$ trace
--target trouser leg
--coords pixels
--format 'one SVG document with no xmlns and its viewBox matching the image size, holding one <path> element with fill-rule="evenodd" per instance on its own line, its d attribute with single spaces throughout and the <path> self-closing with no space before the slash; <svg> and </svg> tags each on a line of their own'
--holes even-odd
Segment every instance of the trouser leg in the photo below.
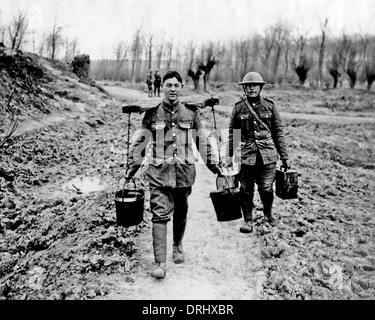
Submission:
<svg viewBox="0 0 375 320">
<path fill-rule="evenodd" d="M 240 191 L 240 195 L 241 207 L 244 219 L 244 223 L 241 227 L 239 232 L 246 233 L 251 233 L 253 229 L 252 222 L 253 199 L 254 195 L 254 175 L 252 166 L 243 165 L 239 175 L 239 179 L 241 184 Z"/>
<path fill-rule="evenodd" d="M 188 197 L 191 192 L 191 187 L 186 188 L 178 188 L 173 191 L 173 198 L 175 206 L 174 205 L 173 224 L 173 259 L 175 263 L 181 263 L 184 261 L 183 250 L 183 245 L 182 241 L 185 233 L 187 219 L 188 205 Z"/>
<path fill-rule="evenodd" d="M 173 212 L 173 199 L 170 190 L 166 188 L 162 188 L 154 187 L 150 186 L 150 204 L 152 216 L 152 221 L 153 225 L 152 229 L 153 247 L 154 257 L 157 264 L 156 268 L 151 274 L 154 278 L 160 279 L 164 278 L 166 273 L 166 266 L 167 244 L 167 224 L 171 219 Z"/>
<path fill-rule="evenodd" d="M 272 191 L 270 192 L 260 192 L 260 196 L 263 206 L 263 212 L 265 217 L 272 217 L 272 208 L 274 197 L 274 195 Z"/>
<path fill-rule="evenodd" d="M 153 247 L 155 262 L 158 263 L 166 263 L 167 245 L 167 224 L 165 223 L 153 223 L 152 229 Z"/>
<path fill-rule="evenodd" d="M 276 173 L 276 163 L 277 162 L 265 165 L 262 166 L 262 170 L 258 171 L 260 172 L 257 178 L 257 181 L 260 198 L 262 202 L 263 206 L 263 212 L 266 219 L 269 222 L 273 225 L 276 223 L 272 215 L 272 207 L 274 199 L 273 184 L 275 179 Z"/>
<path fill-rule="evenodd" d="M 242 211 L 245 222 L 252 221 L 253 200 L 254 196 L 254 185 L 255 181 L 254 174 L 252 166 L 242 165 L 241 171 L 238 177 L 241 185 L 240 190 L 241 190 L 240 197 Z"/>
</svg>

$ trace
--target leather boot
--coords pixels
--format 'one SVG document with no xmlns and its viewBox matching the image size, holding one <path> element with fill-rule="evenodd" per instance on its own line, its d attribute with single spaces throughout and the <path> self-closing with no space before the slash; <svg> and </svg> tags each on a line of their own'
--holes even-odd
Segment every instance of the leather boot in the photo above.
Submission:
<svg viewBox="0 0 375 320">
<path fill-rule="evenodd" d="M 242 191 L 241 194 L 241 205 L 242 211 L 244 218 L 244 224 L 240 227 L 240 232 L 245 233 L 251 233 L 253 229 L 252 220 L 253 199 L 253 193 L 247 193 Z"/>
<path fill-rule="evenodd" d="M 167 223 L 153 223 L 152 229 L 153 243 L 153 248 L 155 260 L 156 264 L 157 262 L 157 267 L 152 271 L 151 276 L 158 279 L 163 279 L 166 275 L 166 270 L 167 238 Z"/>
<path fill-rule="evenodd" d="M 173 221 L 173 259 L 174 263 L 179 264 L 184 262 L 184 254 L 182 242 L 186 227 L 186 217 L 184 220 L 180 221 Z"/>
<path fill-rule="evenodd" d="M 269 192 L 262 192 L 261 191 L 260 196 L 263 206 L 263 211 L 265 219 L 270 225 L 274 227 L 278 224 L 276 220 L 272 215 L 272 206 L 274 198 L 274 196 L 273 191 Z"/>
</svg>

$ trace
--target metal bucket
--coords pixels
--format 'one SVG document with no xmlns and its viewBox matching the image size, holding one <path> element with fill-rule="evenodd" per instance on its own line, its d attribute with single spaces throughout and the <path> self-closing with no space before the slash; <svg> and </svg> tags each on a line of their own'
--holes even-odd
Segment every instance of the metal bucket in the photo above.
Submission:
<svg viewBox="0 0 375 320">
<path fill-rule="evenodd" d="M 116 213 L 117 224 L 126 227 L 137 225 L 143 221 L 144 203 L 144 199 L 145 195 L 143 189 L 138 189 L 133 178 L 132 177 L 133 184 L 134 182 L 135 189 L 125 189 L 126 180 L 123 189 L 115 193 L 115 197 Z"/>
<path fill-rule="evenodd" d="M 228 188 L 214 191 L 210 192 L 210 196 L 216 213 L 217 219 L 219 222 L 230 221 L 242 218 L 242 214 L 240 202 L 240 192 L 239 188 L 234 187 L 230 187 L 229 180 L 223 175 L 227 183 Z M 219 182 L 219 178 L 218 176 L 216 183 L 218 188 Z"/>
<path fill-rule="evenodd" d="M 298 177 L 299 175 L 297 171 L 290 170 L 290 171 L 283 172 L 283 171 L 277 169 L 276 172 L 276 195 L 282 199 L 293 199 L 298 198 Z"/>
</svg>

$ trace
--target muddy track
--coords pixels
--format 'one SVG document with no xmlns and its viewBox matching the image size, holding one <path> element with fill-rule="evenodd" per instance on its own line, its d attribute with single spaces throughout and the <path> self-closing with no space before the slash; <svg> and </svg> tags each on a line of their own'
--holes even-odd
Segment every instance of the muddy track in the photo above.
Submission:
<svg viewBox="0 0 375 320">
<path fill-rule="evenodd" d="M 144 222 L 135 227 L 125 228 L 116 225 L 114 202 L 114 193 L 119 188 L 126 158 L 127 118 L 121 111 L 120 104 L 138 102 L 148 105 L 155 103 L 158 99 L 148 99 L 146 92 L 111 86 L 105 89 L 115 95 L 109 98 L 91 92 L 89 101 L 69 104 L 69 108 L 36 121 L 24 123 L 19 127 L 18 138 L 13 148 L 3 154 L 1 160 L 5 167 L 0 176 L 1 189 L 6 191 L 1 195 L 0 280 L 0 298 L 5 299 L 205 299 L 370 299 L 375 297 L 374 195 L 375 191 L 373 113 L 352 113 L 348 116 L 326 111 L 317 114 L 314 105 L 308 106 L 303 113 L 287 108 L 280 110 L 286 125 L 287 139 L 293 164 L 301 173 L 299 198 L 292 200 L 275 199 L 275 212 L 282 222 L 277 229 L 271 229 L 262 222 L 261 205 L 257 196 L 255 200 L 257 207 L 254 233 L 247 235 L 238 232 L 242 221 L 218 222 L 208 193 L 215 188 L 215 176 L 203 165 L 197 164 L 197 178 L 190 200 L 189 216 L 185 238 L 186 262 L 177 266 L 171 260 L 171 222 L 168 231 L 168 276 L 162 281 L 153 280 L 149 274 L 153 266 L 150 213 L 147 201 Z M 216 113 L 218 128 L 226 128 L 235 92 L 224 95 Z M 202 113 L 208 128 L 212 128 L 212 113 L 206 108 Z M 140 125 L 143 115 L 133 114 L 131 133 Z M 191 92 L 183 98 L 201 99 L 208 96 Z M 286 101 L 301 95 L 283 91 Z M 144 167 L 139 174 L 139 181 L 144 188 Z"/>
</svg>

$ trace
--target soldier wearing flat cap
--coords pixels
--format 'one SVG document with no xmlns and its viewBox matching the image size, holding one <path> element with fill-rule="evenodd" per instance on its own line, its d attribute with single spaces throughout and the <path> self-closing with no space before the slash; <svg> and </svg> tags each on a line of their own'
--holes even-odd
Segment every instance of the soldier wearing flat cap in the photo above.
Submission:
<svg viewBox="0 0 375 320">
<path fill-rule="evenodd" d="M 147 174 L 150 190 L 150 205 L 152 216 L 152 228 L 153 246 L 156 268 L 152 271 L 151 276 L 161 280 L 166 276 L 167 234 L 167 224 L 173 217 L 173 262 L 178 263 L 184 262 L 184 254 L 182 241 L 185 232 L 188 209 L 188 198 L 192 190 L 196 175 L 195 164 L 196 160 L 192 147 L 196 145 L 202 158 L 206 160 L 205 165 L 215 174 L 222 175 L 222 169 L 218 162 L 218 157 L 211 146 L 205 127 L 200 118 L 199 110 L 213 102 L 209 98 L 203 103 L 186 103 L 180 102 L 179 97 L 183 86 L 181 76 L 175 71 L 168 71 L 163 78 L 163 86 L 164 99 L 156 106 L 147 110 L 142 122 L 142 126 L 135 138 L 130 149 L 129 160 L 130 165 L 126 175 L 127 179 L 132 178 L 141 165 L 143 148 L 151 140 L 152 150 L 148 165 Z"/>
</svg>

